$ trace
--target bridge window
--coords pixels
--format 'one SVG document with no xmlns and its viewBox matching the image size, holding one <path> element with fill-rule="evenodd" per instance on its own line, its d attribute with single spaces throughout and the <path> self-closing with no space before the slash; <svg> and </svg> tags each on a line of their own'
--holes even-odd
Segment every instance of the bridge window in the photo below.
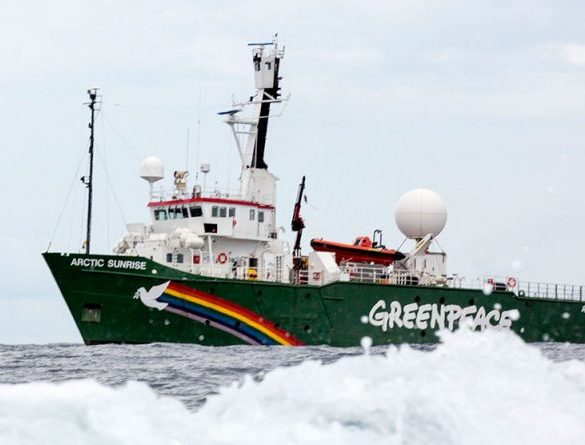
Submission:
<svg viewBox="0 0 585 445">
<path fill-rule="evenodd" d="M 167 213 L 166 209 L 156 209 L 154 212 L 155 220 L 167 220 Z"/>
<path fill-rule="evenodd" d="M 199 206 L 191 206 L 190 209 L 190 216 L 193 217 L 199 217 L 203 216 L 203 212 L 201 207 Z"/>
<path fill-rule="evenodd" d="M 250 214 L 249 212 L 250 218 L 250 220 L 253 221 L 255 220 L 255 209 L 250 209 Z"/>
<path fill-rule="evenodd" d="M 183 213 L 181 208 L 175 208 L 170 208 L 168 209 L 168 213 L 169 219 L 182 219 L 183 217 Z"/>
<path fill-rule="evenodd" d="M 231 207 L 229 208 L 228 217 L 235 217 L 236 215 L 236 211 L 235 207 Z"/>
<path fill-rule="evenodd" d="M 183 218 L 187 218 L 189 217 L 189 213 L 187 208 L 186 207 L 182 207 L 181 209 Z"/>
<path fill-rule="evenodd" d="M 167 253 L 166 256 L 166 260 L 168 263 L 172 263 L 173 258 L 173 254 L 171 253 Z"/>
<path fill-rule="evenodd" d="M 263 223 L 264 221 L 264 213 L 263 211 L 259 211 L 258 214 L 258 221 L 259 223 Z"/>
<path fill-rule="evenodd" d="M 176 262 L 179 263 L 183 263 L 184 261 L 184 255 L 180 253 L 176 255 Z"/>
<path fill-rule="evenodd" d="M 219 215 L 219 207 L 217 206 L 212 206 L 212 217 L 218 217 Z"/>
<path fill-rule="evenodd" d="M 227 208 L 225 207 L 220 207 L 219 212 L 220 210 L 220 212 L 219 216 L 225 218 L 227 215 Z"/>
</svg>

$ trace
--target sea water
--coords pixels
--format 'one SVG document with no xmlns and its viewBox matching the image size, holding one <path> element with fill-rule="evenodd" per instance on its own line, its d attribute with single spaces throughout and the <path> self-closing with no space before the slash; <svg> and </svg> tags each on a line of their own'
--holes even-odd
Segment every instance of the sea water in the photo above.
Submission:
<svg viewBox="0 0 585 445">
<path fill-rule="evenodd" d="M 328 347 L 233 347 L 213 348 L 194 345 L 157 344 L 137 346 L 25 345 L 0 347 L 0 444 L 373 444 L 585 444 L 585 346 L 554 344 L 527 345 L 511 332 L 474 333 L 462 330 L 453 334 L 442 334 L 442 343 L 433 348 L 387 347 L 340 349 Z"/>
</svg>

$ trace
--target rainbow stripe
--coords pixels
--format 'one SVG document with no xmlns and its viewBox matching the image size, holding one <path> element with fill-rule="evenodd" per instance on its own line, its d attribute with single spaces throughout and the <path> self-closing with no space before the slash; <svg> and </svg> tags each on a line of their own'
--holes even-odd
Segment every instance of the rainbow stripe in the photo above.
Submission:
<svg viewBox="0 0 585 445">
<path fill-rule="evenodd" d="M 272 323 L 255 313 L 247 309 L 214 295 L 190 288 L 171 281 L 163 294 L 156 300 L 169 304 L 164 310 L 186 317 L 213 327 L 233 335 L 246 343 L 258 345 L 275 345 L 298 346 L 304 344 L 287 332 L 278 328 Z"/>
</svg>

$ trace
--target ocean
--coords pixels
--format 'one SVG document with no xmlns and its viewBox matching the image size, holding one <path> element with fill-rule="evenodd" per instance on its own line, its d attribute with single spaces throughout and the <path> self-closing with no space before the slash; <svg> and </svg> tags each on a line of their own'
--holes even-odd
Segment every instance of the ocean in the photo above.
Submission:
<svg viewBox="0 0 585 445">
<path fill-rule="evenodd" d="M 474 333 L 462 330 L 442 336 L 442 343 L 435 347 L 380 347 L 343 349 L 327 347 L 211 347 L 172 344 L 84 346 L 64 344 L 42 345 L 0 345 L 0 444 L 323 444 L 573 444 L 585 444 L 585 345 L 545 344 L 528 345 L 511 332 Z"/>
</svg>

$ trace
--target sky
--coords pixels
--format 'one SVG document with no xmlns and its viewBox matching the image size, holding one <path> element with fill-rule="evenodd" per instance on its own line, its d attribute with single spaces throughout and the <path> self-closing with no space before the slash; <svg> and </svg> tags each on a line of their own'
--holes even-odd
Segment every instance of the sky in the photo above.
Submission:
<svg viewBox="0 0 585 445">
<path fill-rule="evenodd" d="M 582 25 L 585 3 L 578 1 L 511 0 L 423 1 L 186 1 L 0 1 L 0 183 L 6 199 L 0 215 L 0 248 L 4 256 L 0 270 L 0 343 L 78 342 L 82 341 L 41 255 L 50 243 L 53 251 L 80 251 L 85 192 L 77 178 L 85 174 L 88 129 L 87 88 L 99 87 L 104 100 L 96 128 L 94 252 L 108 253 L 124 234 L 126 223 L 147 222 L 148 185 L 138 175 L 140 161 L 149 154 L 162 158 L 167 172 L 187 167 L 194 173 L 202 161 L 212 164 L 208 182 L 233 188 L 238 180 L 239 158 L 229 129 L 215 113 L 254 92 L 249 42 L 270 40 L 275 32 L 286 49 L 281 69 L 283 93 L 292 93 L 283 115 L 269 124 L 266 159 L 271 171 L 278 176 L 278 224 L 287 228 L 284 238 L 294 240 L 288 229 L 298 183 L 306 174 L 308 203 L 302 211 L 307 224 L 305 246 L 313 236 L 346 242 L 380 228 L 387 246 L 399 246 L 404 239 L 394 224 L 394 205 L 405 192 L 418 187 L 432 188 L 444 198 L 449 212 L 446 228 L 437 240 L 449 256 L 448 271 L 470 278 L 495 275 L 516 276 L 521 280 L 585 284 L 581 254 L 585 247 L 581 229 L 585 214 L 585 29 Z"/>
</svg>

